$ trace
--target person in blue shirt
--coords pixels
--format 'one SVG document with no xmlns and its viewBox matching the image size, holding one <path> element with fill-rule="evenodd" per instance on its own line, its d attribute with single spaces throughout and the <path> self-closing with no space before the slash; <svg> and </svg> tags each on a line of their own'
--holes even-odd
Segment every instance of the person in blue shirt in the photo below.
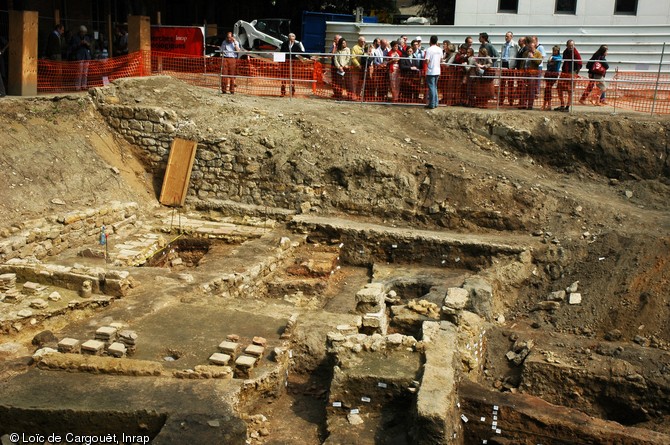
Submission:
<svg viewBox="0 0 670 445">
<path fill-rule="evenodd" d="M 545 79 L 544 100 L 542 109 L 547 111 L 551 110 L 552 91 L 553 87 L 560 75 L 562 62 L 563 60 L 560 51 L 560 47 L 557 45 L 552 47 L 552 53 L 547 62 L 547 68 L 545 74 Z"/>
</svg>

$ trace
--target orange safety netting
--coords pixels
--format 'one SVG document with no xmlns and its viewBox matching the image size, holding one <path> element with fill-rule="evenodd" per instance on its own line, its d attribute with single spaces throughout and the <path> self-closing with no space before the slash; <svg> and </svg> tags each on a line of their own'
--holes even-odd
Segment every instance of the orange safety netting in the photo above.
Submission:
<svg viewBox="0 0 670 445">
<path fill-rule="evenodd" d="M 93 87 L 98 87 L 119 78 L 143 75 L 143 59 L 141 51 L 124 56 L 98 60 L 74 61 L 67 61 L 63 62 L 39 59 L 38 64 L 38 81 L 37 88 L 39 93 L 69 92 L 83 90 Z"/>
<path fill-rule="evenodd" d="M 38 92 L 74 91 L 100 85 L 121 77 L 148 75 L 169 75 L 194 85 L 216 89 L 220 91 L 267 96 L 316 97 L 365 102 L 412 104 L 425 104 L 427 96 L 425 67 L 413 68 L 397 60 L 376 66 L 371 63 L 363 63 L 360 67 L 346 66 L 343 71 L 334 68 L 332 55 L 296 57 L 283 59 L 275 53 L 245 53 L 239 58 L 183 56 L 158 52 L 138 53 L 111 59 L 80 62 L 54 62 L 40 59 L 38 73 Z M 473 67 L 443 64 L 438 82 L 439 104 L 488 108 L 555 109 L 573 105 L 577 107 L 600 105 L 670 115 L 670 75 L 664 74 L 629 72 L 617 72 L 613 78 L 600 80 L 551 72 L 490 68 L 482 72 Z"/>
<path fill-rule="evenodd" d="M 608 98 L 613 97 L 610 101 L 613 106 L 644 112 L 663 114 L 670 114 L 670 74 L 664 73 L 617 72 L 610 83 L 607 94 Z"/>
</svg>

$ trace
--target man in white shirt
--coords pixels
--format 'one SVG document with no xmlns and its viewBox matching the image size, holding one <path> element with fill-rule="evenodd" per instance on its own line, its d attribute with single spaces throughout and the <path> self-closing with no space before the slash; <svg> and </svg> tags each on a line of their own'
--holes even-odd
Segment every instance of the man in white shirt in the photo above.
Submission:
<svg viewBox="0 0 670 445">
<path fill-rule="evenodd" d="M 500 51 L 502 64 L 502 75 L 500 83 L 500 91 L 498 99 L 498 104 L 503 105 L 507 98 L 509 105 L 513 105 L 514 81 L 512 69 L 516 68 L 517 64 L 516 56 L 519 51 L 519 45 L 515 42 L 512 31 L 508 31 L 505 35 L 505 42 L 502 46 Z"/>
<path fill-rule="evenodd" d="M 430 37 L 430 46 L 426 51 L 425 59 L 427 64 L 426 79 L 426 83 L 428 87 L 428 98 L 426 108 L 433 109 L 437 107 L 439 101 L 437 84 L 441 72 L 440 65 L 442 57 L 442 51 L 438 45 L 438 37 L 434 35 Z"/>
</svg>

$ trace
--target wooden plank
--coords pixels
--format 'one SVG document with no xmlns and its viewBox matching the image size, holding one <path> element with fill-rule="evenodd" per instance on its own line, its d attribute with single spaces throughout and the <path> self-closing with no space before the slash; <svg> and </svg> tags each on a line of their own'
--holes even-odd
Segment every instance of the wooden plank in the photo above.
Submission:
<svg viewBox="0 0 670 445">
<path fill-rule="evenodd" d="M 21 11 L 9 10 L 9 73 L 9 84 L 7 90 L 10 95 L 23 96 L 32 96 L 37 95 L 37 72 L 38 48 L 37 44 L 38 38 L 38 11 Z"/>
<path fill-rule="evenodd" d="M 188 189 L 197 146 L 197 142 L 178 138 L 175 138 L 172 143 L 167 167 L 165 173 L 159 202 L 164 205 L 172 207 L 180 207 L 184 205 Z"/>
</svg>

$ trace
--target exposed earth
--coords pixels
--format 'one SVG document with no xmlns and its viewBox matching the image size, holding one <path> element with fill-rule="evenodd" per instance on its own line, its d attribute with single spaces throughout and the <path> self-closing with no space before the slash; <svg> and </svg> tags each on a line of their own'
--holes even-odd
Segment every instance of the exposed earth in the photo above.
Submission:
<svg viewBox="0 0 670 445">
<path fill-rule="evenodd" d="M 40 217 L 55 223 L 71 212 L 106 206 L 113 201 L 137 203 L 136 221 L 109 236 L 112 244 L 156 228 L 176 214 L 158 203 L 168 152 L 158 158 L 117 129 L 103 107 L 165 110 L 171 116 L 172 136 L 229 147 L 261 164 L 233 193 L 222 184 L 237 180 L 223 174 L 215 187 L 196 174 L 180 217 L 238 225 L 242 238 L 202 247 L 207 253 L 181 255 L 188 267 L 168 260 L 145 268 L 78 257 L 83 248 L 100 249 L 96 234 L 38 259 L 43 263 L 125 268 L 135 278 L 126 295 L 108 306 L 61 313 L 30 323 L 7 322 L 1 339 L 0 419 L 22 422 L 15 431 L 42 433 L 59 422 L 82 433 L 106 432 L 103 417 L 93 414 L 79 421 L 58 413 L 60 393 L 39 382 L 62 382 L 83 400 L 102 389 L 124 387 L 103 403 L 113 412 L 127 400 L 128 419 L 118 422 L 118 432 L 150 434 L 159 443 L 221 441 L 218 425 L 236 425 L 226 443 L 242 438 L 250 443 L 439 443 L 392 426 L 405 420 L 385 404 L 358 428 L 356 418 L 338 419 L 332 408 L 335 393 L 355 392 L 369 382 L 357 373 L 375 359 L 351 358 L 326 340 L 338 325 L 356 325 L 356 293 L 369 282 L 388 282 L 403 302 L 425 300 L 436 304 L 438 315 L 411 309 L 434 321 L 451 320 L 440 309 L 447 288 L 458 288 L 475 275 L 493 284 L 492 300 L 466 308 L 479 316 L 486 332 L 486 349 L 479 373 L 457 359 L 456 383 L 473 380 L 477 388 L 464 387 L 460 400 L 468 417 L 478 417 L 478 397 L 526 397 L 560 406 L 566 419 L 578 413 L 604 422 L 595 426 L 594 441 L 581 440 L 578 428 L 562 436 L 551 427 L 531 429 L 521 420 L 487 443 L 610 443 L 661 443 L 670 437 L 670 139 L 670 118 L 583 107 L 570 114 L 548 112 L 364 105 L 305 98 L 287 99 L 224 95 L 165 77 L 120 80 L 91 94 L 2 99 L 0 151 L 0 241 L 21 235 Z M 269 348 L 287 348 L 285 387 L 274 387 L 270 362 L 258 367 L 269 375 L 249 393 L 238 374 L 222 389 L 213 378 L 195 387 L 159 379 L 67 371 L 30 358 L 39 346 L 55 344 L 64 337 L 84 336 L 111 321 L 120 321 L 157 338 L 164 329 L 166 349 L 139 343 L 136 361 L 162 362 L 162 377 L 173 366 L 164 355 L 192 368 L 204 363 L 196 351 L 209 347 L 201 337 L 218 336 L 215 345 L 233 331 L 248 339 L 263 333 Z M 285 237 L 292 246 L 276 256 L 277 268 L 240 291 L 213 287 L 218 273 L 240 274 L 275 251 Z M 408 366 L 398 371 L 398 394 L 388 395 L 399 411 L 413 412 L 414 395 L 404 382 L 422 381 L 420 369 L 413 377 L 412 359 L 390 352 Z M 401 322 L 387 293 L 388 334 L 414 335 L 420 344 L 413 352 L 422 353 L 420 321 Z M 471 422 L 458 426 L 463 433 L 442 443 L 478 443 L 487 438 Z M 278 335 L 295 312 L 300 314 L 298 328 L 286 343 Z M 39 402 L 27 403 L 25 387 L 41 387 Z M 57 339 L 35 346 L 33 338 L 48 329 Z M 195 167 L 202 169 L 212 161 L 199 146 Z M 87 410 L 72 397 L 61 410 Z M 243 195 L 241 189 L 256 181 L 257 194 Z M 15 432 L 14 425 L 0 424 L 0 435 Z M 370 379 L 389 371 L 371 365 Z M 623 425 L 622 440 L 607 437 Z M 24 257 L 3 250 L 5 260 Z M 7 315 L 14 309 L 5 301 L 1 309 Z M 183 281 L 179 274 L 190 273 L 195 281 Z M 579 282 L 570 292 L 551 295 Z M 54 422 L 34 420 L 52 414 Z M 227 327 L 213 334 L 219 321 Z M 445 289 L 435 298 L 430 289 Z"/>
</svg>

